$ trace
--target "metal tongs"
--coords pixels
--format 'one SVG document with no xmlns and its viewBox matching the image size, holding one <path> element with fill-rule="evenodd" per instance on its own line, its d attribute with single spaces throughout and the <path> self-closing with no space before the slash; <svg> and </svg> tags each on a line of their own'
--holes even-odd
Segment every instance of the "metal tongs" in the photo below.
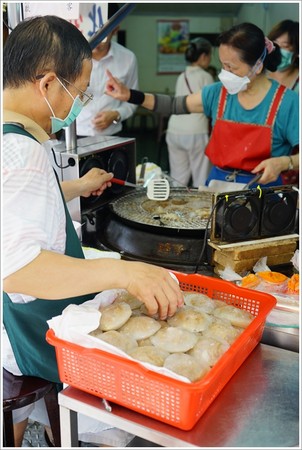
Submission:
<svg viewBox="0 0 302 450">
<path fill-rule="evenodd" d="M 259 173 L 249 181 L 243 188 L 243 190 L 247 190 L 248 189 L 261 178 L 262 174 L 263 173 Z"/>
</svg>

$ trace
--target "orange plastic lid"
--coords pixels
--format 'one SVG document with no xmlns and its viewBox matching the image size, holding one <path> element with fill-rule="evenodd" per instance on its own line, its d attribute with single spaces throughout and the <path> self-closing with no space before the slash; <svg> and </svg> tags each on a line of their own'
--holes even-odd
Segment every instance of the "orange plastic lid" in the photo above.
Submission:
<svg viewBox="0 0 302 450">
<path fill-rule="evenodd" d="M 254 274 L 250 274 L 242 278 L 241 282 L 241 286 L 243 287 L 250 288 L 257 286 L 260 282 L 259 278 Z"/>
<path fill-rule="evenodd" d="M 267 282 L 280 284 L 281 283 L 285 282 L 287 279 L 287 277 L 283 274 L 278 272 L 270 271 L 265 271 L 261 272 L 257 272 L 257 276 L 261 278 L 263 280 Z"/>
<path fill-rule="evenodd" d="M 288 281 L 288 292 L 291 293 L 295 294 L 299 294 L 299 274 L 294 274 Z"/>
</svg>

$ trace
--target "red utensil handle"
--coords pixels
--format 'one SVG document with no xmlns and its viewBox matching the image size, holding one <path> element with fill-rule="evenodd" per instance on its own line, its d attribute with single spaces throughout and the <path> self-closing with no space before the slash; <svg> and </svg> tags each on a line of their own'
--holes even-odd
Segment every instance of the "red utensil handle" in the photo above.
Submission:
<svg viewBox="0 0 302 450">
<path fill-rule="evenodd" d="M 118 178 L 113 178 L 109 181 L 116 184 L 123 185 L 123 186 L 125 185 L 125 181 L 124 180 L 116 179 Z"/>
<path fill-rule="evenodd" d="M 123 180 L 118 179 L 116 178 L 112 178 L 110 181 L 114 183 L 119 184 L 125 186 L 133 187 L 135 188 L 137 187 L 136 184 Z"/>
</svg>

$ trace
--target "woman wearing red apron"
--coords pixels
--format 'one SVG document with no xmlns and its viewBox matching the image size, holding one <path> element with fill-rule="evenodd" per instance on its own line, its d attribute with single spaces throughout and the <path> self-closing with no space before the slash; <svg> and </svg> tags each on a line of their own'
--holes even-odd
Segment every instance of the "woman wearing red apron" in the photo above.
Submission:
<svg viewBox="0 0 302 450">
<path fill-rule="evenodd" d="M 279 86 L 276 91 L 268 111 L 268 115 L 263 125 L 251 123 L 238 122 L 224 119 L 223 115 L 225 108 L 228 94 L 226 89 L 222 87 L 220 96 L 218 113 L 209 143 L 206 150 L 206 154 L 215 166 L 212 170 L 209 176 L 208 181 L 212 179 L 242 183 L 247 184 L 252 177 L 251 171 L 262 161 L 270 158 L 272 145 L 272 128 L 285 87 Z M 281 185 L 282 181 L 280 175 L 275 181 L 266 185 Z"/>
<path fill-rule="evenodd" d="M 202 91 L 181 97 L 172 97 L 156 94 L 147 94 L 129 89 L 109 72 L 106 93 L 118 99 L 141 105 L 145 108 L 166 114 L 204 113 L 212 120 L 213 130 L 206 150 L 206 154 L 214 166 L 207 181 L 214 179 L 247 183 L 257 174 L 262 174 L 258 183 L 268 186 L 282 184 L 280 173 L 299 166 L 299 154 L 292 155 L 293 149 L 299 145 L 299 99 L 295 92 L 282 88 L 276 81 L 268 79 L 266 71 L 275 71 L 281 60 L 280 48 L 265 37 L 261 29 L 250 23 L 244 23 L 233 27 L 219 36 L 219 56 L 222 66 L 219 82 L 204 87 Z"/>
</svg>

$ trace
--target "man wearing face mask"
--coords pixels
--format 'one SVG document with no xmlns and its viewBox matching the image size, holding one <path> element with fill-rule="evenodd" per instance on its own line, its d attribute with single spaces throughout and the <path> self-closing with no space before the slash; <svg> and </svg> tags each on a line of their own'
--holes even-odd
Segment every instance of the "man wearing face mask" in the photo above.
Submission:
<svg viewBox="0 0 302 450">
<path fill-rule="evenodd" d="M 158 312 L 161 318 L 173 315 L 178 307 L 183 304 L 183 297 L 178 284 L 170 275 L 168 270 L 147 264 L 106 258 L 85 260 L 82 248 L 65 203 L 77 196 L 101 195 L 106 188 L 110 187 L 113 174 L 94 168 L 81 178 L 59 184 L 43 143 L 47 141 L 50 135 L 71 124 L 88 101 L 92 100 L 89 94 L 85 93 L 90 80 L 92 52 L 88 42 L 77 28 L 67 21 L 55 16 L 39 16 L 19 23 L 6 39 L 3 54 L 3 143 L 2 147 L 3 217 L 2 225 L 3 279 L 3 311 L 2 356 L 3 367 L 15 375 L 29 375 L 60 383 L 54 348 L 46 342 L 45 336 L 48 329 L 47 321 L 58 315 L 70 304 L 79 305 L 94 297 L 95 293 L 108 289 L 126 289 L 145 304 L 151 316 Z M 13 411 L 15 447 L 21 447 L 23 434 L 27 424 L 28 417 L 35 413 L 35 419 L 47 426 L 48 419 L 43 398 L 38 402 Z M 120 447 L 124 446 L 134 437 L 126 432 L 115 435 L 108 441 L 99 422 L 88 420 L 93 442 Z"/>
<path fill-rule="evenodd" d="M 76 125 L 78 137 L 93 136 L 105 136 L 116 135 L 122 132 L 123 123 L 134 114 L 137 108 L 135 105 L 124 103 L 104 95 L 104 91 L 106 80 L 106 69 L 119 74 L 120 79 L 131 88 L 138 89 L 138 75 L 137 60 L 134 53 L 119 43 L 114 41 L 114 36 L 117 35 L 119 26 L 110 32 L 105 41 L 100 43 L 92 52 L 92 69 L 89 87 L 90 93 L 91 91 L 95 99 L 79 114 Z M 108 20 L 119 10 L 118 4 L 114 3 L 108 3 Z"/>
<path fill-rule="evenodd" d="M 244 23 L 233 27 L 219 36 L 219 57 L 223 68 L 219 76 L 220 81 L 205 87 L 199 92 L 181 97 L 173 97 L 151 94 L 130 90 L 108 72 L 107 94 L 131 103 L 140 104 L 145 108 L 167 114 L 204 113 L 212 120 L 213 131 L 205 152 L 214 166 L 210 173 L 207 183 L 212 179 L 237 182 L 246 184 L 257 174 L 262 175 L 257 183 L 268 186 L 282 184 L 281 172 L 299 166 L 299 154 L 292 155 L 292 150 L 299 145 L 299 103 L 297 95 L 266 76 L 266 70 L 275 71 L 281 60 L 280 49 L 271 42 L 255 24 Z"/>
</svg>

